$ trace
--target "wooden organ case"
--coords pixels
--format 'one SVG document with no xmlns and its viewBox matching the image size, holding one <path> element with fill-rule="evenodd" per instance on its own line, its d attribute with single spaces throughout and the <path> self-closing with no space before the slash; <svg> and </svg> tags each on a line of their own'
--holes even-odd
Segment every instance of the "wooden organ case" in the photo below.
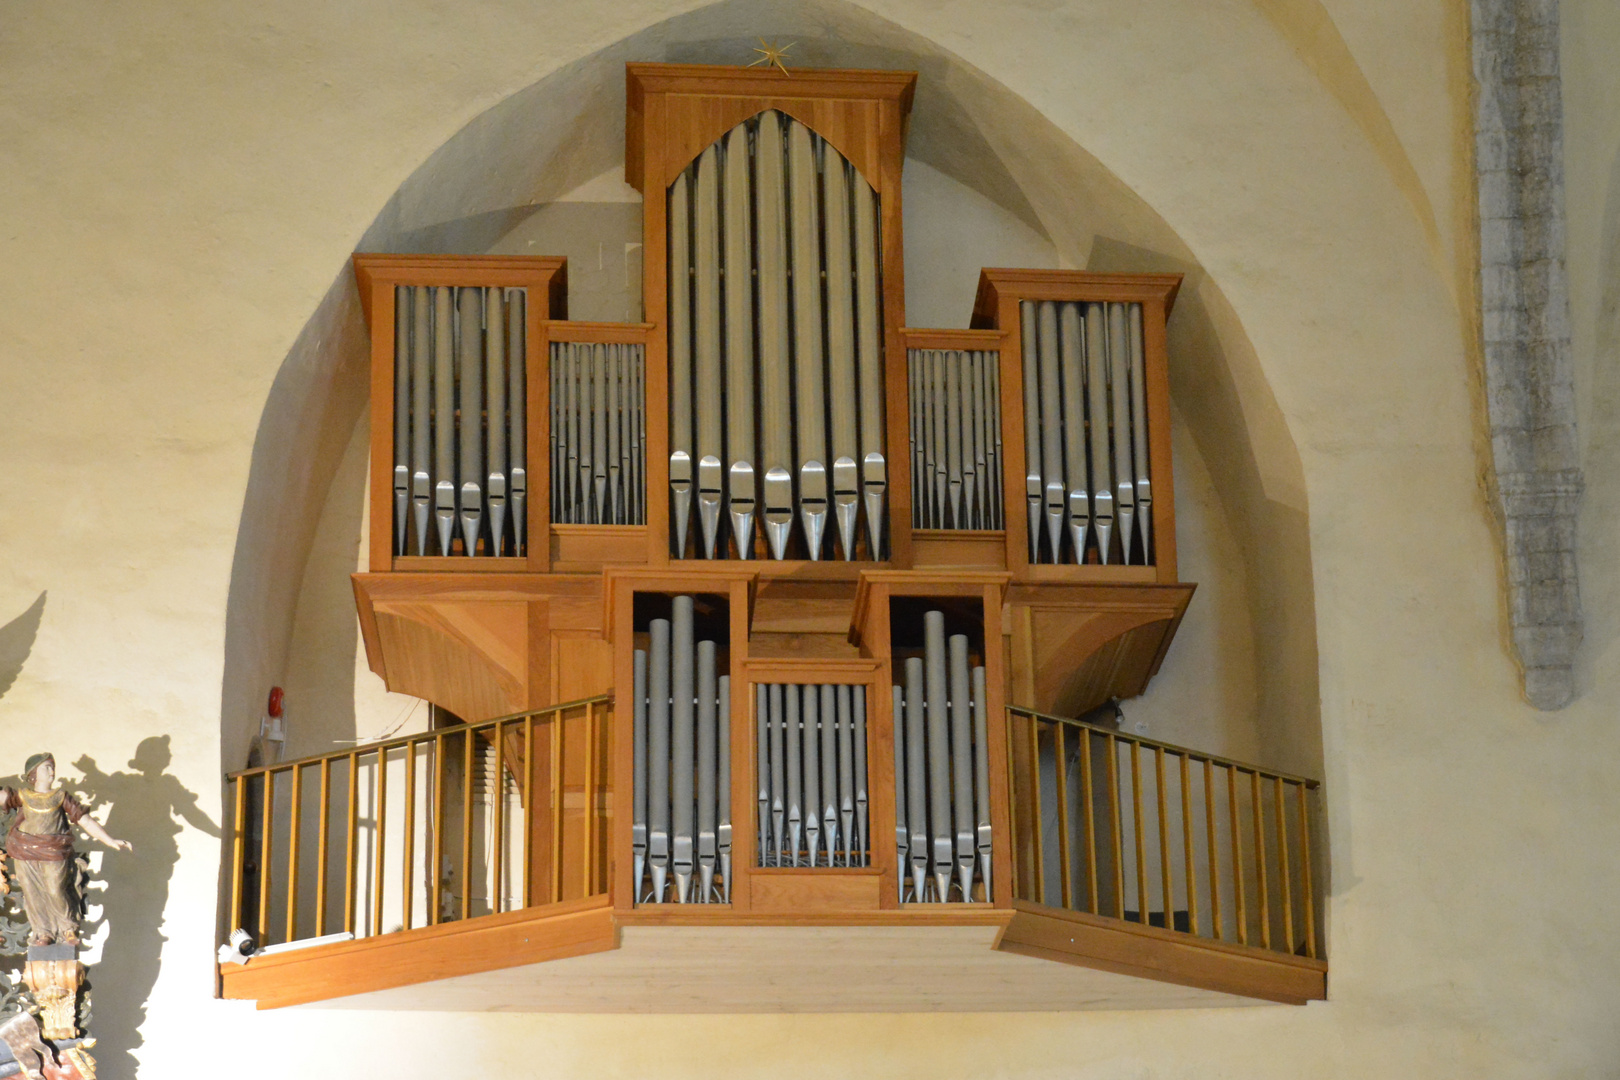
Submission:
<svg viewBox="0 0 1620 1080">
<path fill-rule="evenodd" d="M 527 918 L 524 943 L 567 921 L 567 943 L 454 962 L 421 952 L 437 978 L 538 961 L 530 1008 L 1063 1008 L 1157 1000 L 1124 986 L 1162 987 L 1175 1004 L 1323 996 L 1305 782 L 1068 719 L 1143 690 L 1160 665 L 1194 588 L 1177 580 L 1165 330 L 1179 276 L 986 268 L 967 330 L 905 325 L 901 170 L 914 73 L 628 65 L 626 178 L 644 194 L 644 323 L 570 322 L 562 259 L 357 255 L 354 262 L 373 339 L 370 571 L 353 577 L 368 661 L 392 690 L 426 698 L 463 721 L 466 761 L 488 753 L 517 801 L 495 823 L 496 873 L 522 877 L 521 902 L 464 903 L 459 917 Z M 904 943 L 922 955 L 887 998 L 805 999 Z M 674 988 L 668 1001 L 580 969 L 585 954 L 636 947 Z M 271 957 L 225 973 L 226 993 L 286 1004 L 321 996 L 264 989 L 248 975 Z M 400 940 L 457 925 L 407 902 Z M 808 963 L 808 991 L 785 991 L 764 968 Z M 589 727 L 533 717 L 591 701 Z M 381 899 L 370 937 L 354 916 L 355 947 L 389 939 Z M 415 980 L 367 975 L 359 987 L 381 993 Z M 435 786 L 408 802 L 420 814 L 442 801 Z"/>
</svg>

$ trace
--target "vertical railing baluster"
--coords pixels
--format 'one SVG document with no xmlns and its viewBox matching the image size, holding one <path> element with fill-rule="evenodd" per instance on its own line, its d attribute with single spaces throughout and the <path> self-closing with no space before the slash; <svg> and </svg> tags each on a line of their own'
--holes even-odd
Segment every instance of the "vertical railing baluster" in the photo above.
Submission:
<svg viewBox="0 0 1620 1080">
<path fill-rule="evenodd" d="M 274 772 L 268 769 L 262 774 L 264 780 L 261 796 L 261 848 L 259 862 L 258 942 L 261 947 L 269 943 L 271 867 L 273 821 L 272 816 L 273 802 Z"/>
<path fill-rule="evenodd" d="M 1189 764 L 1187 754 L 1178 754 L 1180 772 L 1184 877 L 1189 917 L 1189 931 L 1196 935 L 1200 933 L 1195 866 L 1192 838 L 1190 782 Z"/>
<path fill-rule="evenodd" d="M 232 849 L 232 877 L 229 932 L 242 927 L 246 848 L 246 793 L 249 777 L 238 777 L 230 782 L 234 795 Z"/>
<path fill-rule="evenodd" d="M 491 914 L 498 914 L 502 911 L 504 898 L 504 854 L 505 812 L 504 781 L 505 759 L 503 739 L 504 724 L 498 721 L 494 727 L 494 739 L 495 755 L 493 789 L 491 793 L 492 805 L 492 825 L 493 845 L 491 875 Z"/>
<path fill-rule="evenodd" d="M 532 906 L 533 824 L 534 728 L 536 718 L 532 715 L 524 719 L 523 800 L 523 875 L 522 888 L 523 904 L 525 908 Z"/>
<path fill-rule="evenodd" d="M 460 918 L 465 921 L 471 914 L 472 874 L 473 793 L 474 785 L 474 751 L 476 736 L 471 727 L 465 725 L 461 734 L 463 743 L 462 822 L 460 877 Z"/>
<path fill-rule="evenodd" d="M 563 874 L 562 854 L 563 844 L 563 801 L 562 784 L 563 718 L 560 712 L 553 715 L 551 730 L 550 775 L 550 821 L 551 825 L 550 880 L 549 902 L 556 903 L 562 899 Z"/>
<path fill-rule="evenodd" d="M 1245 898 L 1244 870 L 1242 857 L 1241 832 L 1236 785 L 1236 768 L 1228 763 L 1226 767 L 1233 871 L 1236 911 L 1236 925 L 1239 943 L 1247 945 L 1248 939 L 1247 916 Z"/>
<path fill-rule="evenodd" d="M 407 930 L 412 929 L 414 913 L 414 892 L 413 885 L 414 863 L 416 771 L 416 740 L 412 739 L 405 745 L 405 782 L 404 829 L 402 859 L 402 927 Z"/>
<path fill-rule="evenodd" d="M 1213 765 L 1207 757 L 1203 762 L 1207 847 L 1208 851 L 1208 874 L 1211 896 L 1211 912 L 1213 936 L 1215 940 L 1223 940 L 1222 915 L 1219 896 L 1219 867 L 1213 784 Z"/>
<path fill-rule="evenodd" d="M 301 836 L 302 767 L 294 765 L 290 769 L 291 779 L 288 860 L 288 870 L 285 929 L 287 942 L 297 940 L 297 928 L 299 869 L 299 851 Z"/>
<path fill-rule="evenodd" d="M 1165 768 L 1163 747 L 1154 746 L 1157 817 L 1160 853 L 1162 898 L 1164 914 L 1164 928 L 1174 930 L 1172 874 L 1169 853 Z"/>
<path fill-rule="evenodd" d="M 326 926 L 328 859 L 329 844 L 330 758 L 323 758 L 320 763 L 320 780 L 318 814 L 316 906 L 315 937 L 325 936 Z"/>
<path fill-rule="evenodd" d="M 345 841 L 344 931 L 358 937 L 356 921 L 357 888 L 359 753 L 356 749 L 348 754 L 348 766 L 347 831 Z"/>
<path fill-rule="evenodd" d="M 1080 732 L 1081 758 L 1082 810 L 1086 836 L 1087 865 L 1088 911 L 1099 915 L 1099 889 L 1096 860 L 1094 793 L 1092 763 L 1092 741 L 1089 729 L 1082 728 Z"/>
<path fill-rule="evenodd" d="M 1149 923 L 1145 853 L 1145 839 L 1143 833 L 1139 744 L 1134 740 L 1128 740 L 1130 751 L 1133 810 L 1133 828 L 1137 875 L 1139 921 L 1143 926 Z"/>
<path fill-rule="evenodd" d="M 1313 870 L 1310 841 L 1310 826 L 1308 810 L 1308 793 L 1304 784 L 1297 784 L 1301 832 L 1302 858 L 1302 874 L 1307 956 L 1312 959 L 1318 958 L 1314 896 Z"/>
<path fill-rule="evenodd" d="M 374 829 L 375 845 L 375 861 L 372 879 L 372 916 L 371 931 L 373 935 L 382 933 L 383 900 L 385 891 L 384 887 L 387 787 L 387 752 L 385 747 L 379 747 L 377 753 L 377 770 Z"/>
<path fill-rule="evenodd" d="M 590 896 L 596 893 L 597 839 L 597 720 L 594 701 L 586 704 L 586 735 L 587 765 L 585 783 L 585 828 L 586 844 L 583 895 Z"/>
<path fill-rule="evenodd" d="M 1055 747 L 1057 808 L 1059 840 L 1059 858 L 1061 878 L 1060 896 L 1062 908 L 1068 909 L 1073 906 L 1071 894 L 1070 833 L 1068 807 L 1068 791 L 1066 761 L 1066 741 L 1064 724 L 1052 724 Z"/>
<path fill-rule="evenodd" d="M 1259 910 L 1262 946 L 1269 949 L 1271 945 L 1269 899 L 1263 825 L 1263 803 L 1260 790 L 1260 778 L 1256 771 L 1246 770 L 1250 778 L 1253 834 L 1257 874 L 1257 895 Z"/>
<path fill-rule="evenodd" d="M 1035 903 L 1046 904 L 1044 865 L 1044 842 L 1041 817 L 1043 812 L 1041 794 L 1039 739 L 1039 720 L 1031 714 L 1029 725 L 1029 736 L 1032 779 L 1031 789 L 1032 797 L 1032 836 L 1035 854 L 1034 873 Z"/>
<path fill-rule="evenodd" d="M 443 901 L 442 893 L 444 800 L 444 758 L 445 736 L 442 730 L 434 734 L 433 769 L 433 817 L 430 825 L 429 850 L 426 854 L 427 868 L 430 878 L 430 898 L 429 925 L 437 925 L 441 920 Z"/>
<path fill-rule="evenodd" d="M 1117 747 L 1118 740 L 1114 734 L 1106 732 L 1108 760 L 1108 785 L 1112 831 L 1114 878 L 1115 917 L 1124 919 L 1123 836 L 1118 775 L 1119 769 Z"/>
<path fill-rule="evenodd" d="M 1296 948 L 1294 937 L 1294 925 L 1285 804 L 1283 793 L 1283 780 L 1274 776 L 1273 801 L 1277 819 L 1277 839 L 1279 846 L 1279 863 L 1281 891 L 1281 901 L 1283 913 L 1284 951 L 1292 955 Z"/>
</svg>

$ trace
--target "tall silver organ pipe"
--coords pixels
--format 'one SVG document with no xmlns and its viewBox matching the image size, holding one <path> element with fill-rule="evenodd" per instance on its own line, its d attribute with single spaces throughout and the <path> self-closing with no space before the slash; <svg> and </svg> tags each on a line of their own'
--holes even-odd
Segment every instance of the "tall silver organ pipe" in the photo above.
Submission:
<svg viewBox="0 0 1620 1080">
<path fill-rule="evenodd" d="M 640 344 L 571 343 L 554 341 L 550 346 L 552 520 L 557 523 L 602 525 L 617 524 L 637 525 L 645 523 L 645 504 L 641 496 L 644 461 L 642 454 L 644 349 Z"/>
<path fill-rule="evenodd" d="M 526 550 L 525 289 L 496 287 L 400 286 L 395 289 L 395 341 L 394 552 L 399 555 L 522 555 Z"/>
<path fill-rule="evenodd" d="M 908 351 L 908 387 L 913 474 L 917 479 L 912 508 L 913 528 L 962 530 L 1003 528 L 1004 516 L 1000 494 L 1001 446 L 999 356 L 996 352 L 953 350 L 912 349 Z"/>
<path fill-rule="evenodd" d="M 673 182 L 668 191 L 671 535 L 673 555 L 712 558 L 753 557 L 756 521 L 763 525 L 764 551 L 772 558 L 881 557 L 887 481 L 883 431 L 882 331 L 878 196 L 848 161 L 809 128 L 773 109 L 741 124 L 709 147 Z"/>
<path fill-rule="evenodd" d="M 1031 559 L 1041 563 L 1153 563 L 1152 510 L 1141 304 L 1109 302 L 1026 301 L 1022 303 L 1024 397 Z"/>
<path fill-rule="evenodd" d="M 650 620 L 648 649 L 634 651 L 632 857 L 637 903 L 729 903 L 732 830 L 730 795 L 730 678 L 721 674 L 720 646 L 713 640 L 696 640 L 693 596 L 673 597 L 670 618 Z"/>
<path fill-rule="evenodd" d="M 897 841 L 903 878 L 901 896 L 903 902 L 967 902 L 991 899 L 991 837 L 985 668 L 971 664 L 967 635 L 946 635 L 944 613 L 932 610 L 924 615 L 924 654 L 905 658 L 903 685 L 894 687 Z"/>
<path fill-rule="evenodd" d="M 853 867 L 869 865 L 865 731 L 866 687 L 828 684 L 758 684 L 755 691 L 758 756 L 758 866 Z"/>
</svg>

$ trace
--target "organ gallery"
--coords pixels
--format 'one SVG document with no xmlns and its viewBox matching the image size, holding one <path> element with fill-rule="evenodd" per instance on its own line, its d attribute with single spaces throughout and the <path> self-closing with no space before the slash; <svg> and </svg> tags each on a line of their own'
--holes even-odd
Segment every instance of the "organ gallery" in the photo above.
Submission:
<svg viewBox="0 0 1620 1080">
<path fill-rule="evenodd" d="M 1146 738 L 1115 725 L 1112 703 L 1141 694 L 1163 664 L 1195 586 L 1178 579 L 1166 335 L 1180 275 L 985 267 L 966 328 L 928 329 L 906 323 L 900 177 L 915 74 L 628 64 L 625 172 L 643 196 L 643 322 L 569 320 L 567 260 L 553 257 L 356 254 L 353 265 L 371 333 L 370 567 L 353 581 L 369 665 L 392 689 L 431 701 L 437 722 L 429 733 L 232 774 L 229 919 L 271 952 L 221 965 L 224 994 L 276 1007 L 341 997 L 384 1008 L 461 993 L 469 1007 L 658 1011 L 849 1008 L 826 989 L 905 957 L 867 1009 L 936 1008 L 942 979 L 956 979 L 957 1007 L 992 1009 L 1311 1000 L 1325 995 L 1317 781 Z M 800 983 L 773 978 L 782 963 L 804 968 Z"/>
</svg>

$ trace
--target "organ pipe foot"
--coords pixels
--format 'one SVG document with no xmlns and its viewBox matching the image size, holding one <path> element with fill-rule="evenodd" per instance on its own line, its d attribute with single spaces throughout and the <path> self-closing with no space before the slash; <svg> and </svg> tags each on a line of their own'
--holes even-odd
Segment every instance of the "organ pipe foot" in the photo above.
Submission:
<svg viewBox="0 0 1620 1080">
<path fill-rule="evenodd" d="M 981 852 L 979 856 L 980 868 L 980 877 L 983 884 L 986 902 L 993 902 L 993 897 L 991 871 L 991 856 L 989 852 Z"/>
<path fill-rule="evenodd" d="M 652 888 L 650 898 L 652 903 L 663 903 L 667 881 L 667 867 L 654 862 L 651 868 Z"/>
<path fill-rule="evenodd" d="M 974 872 L 973 858 L 969 856 L 966 861 L 959 861 L 957 869 L 963 902 L 971 902 L 973 898 L 972 887 Z"/>
<path fill-rule="evenodd" d="M 1134 509 L 1122 507 L 1118 510 L 1117 519 L 1122 549 L 1122 562 L 1128 564 L 1131 560 L 1132 527 L 1134 518 Z"/>
<path fill-rule="evenodd" d="M 731 904 L 731 891 L 730 887 L 732 878 L 731 871 L 732 857 L 730 853 L 725 853 L 720 856 L 722 883 L 722 903 Z"/>
<path fill-rule="evenodd" d="M 525 551 L 526 499 L 526 493 L 520 478 L 510 496 L 510 505 L 513 525 L 514 547 L 514 555 L 522 555 Z"/>
<path fill-rule="evenodd" d="M 737 461 L 730 468 L 730 514 L 733 537 L 736 539 L 739 559 L 750 559 L 753 553 L 753 521 L 755 509 L 755 477 L 752 465 L 745 461 Z"/>
<path fill-rule="evenodd" d="M 866 506 L 868 537 L 870 548 L 869 557 L 874 560 L 882 559 L 886 492 L 886 464 L 882 455 L 876 452 L 866 454 L 863 464 L 863 490 Z"/>
<path fill-rule="evenodd" d="M 691 511 L 692 467 L 690 456 L 684 451 L 677 450 L 670 455 L 670 478 L 672 509 L 674 516 L 673 554 L 679 558 L 684 557 Z"/>
<path fill-rule="evenodd" d="M 633 887 L 632 892 L 638 904 L 642 895 L 641 891 L 645 873 L 646 864 L 644 855 L 638 853 L 633 855 Z"/>
<path fill-rule="evenodd" d="M 1038 495 L 1030 498 L 1027 505 L 1028 509 L 1028 531 L 1030 547 L 1030 559 L 1032 563 L 1039 563 L 1039 552 L 1041 532 L 1041 505 Z"/>
<path fill-rule="evenodd" d="M 410 497 L 408 483 L 408 470 L 402 466 L 395 469 L 395 553 L 402 556 L 407 553 L 407 532 L 409 520 Z"/>
<path fill-rule="evenodd" d="M 1076 520 L 1071 517 L 1069 525 L 1073 549 L 1076 553 L 1076 563 L 1084 563 L 1084 558 L 1087 528 L 1087 523 L 1082 520 Z"/>
<path fill-rule="evenodd" d="M 926 870 L 924 866 L 919 864 L 914 864 L 912 868 L 913 885 L 912 892 L 912 902 L 926 902 Z"/>
<path fill-rule="evenodd" d="M 1044 513 L 1053 563 L 1060 562 L 1061 543 L 1065 514 L 1064 508 L 1065 494 L 1060 484 L 1051 481 L 1046 487 Z"/>
<path fill-rule="evenodd" d="M 847 457 L 840 457 L 833 462 L 834 509 L 844 560 L 849 561 L 854 558 L 859 512 L 859 497 L 856 461 Z"/>
<path fill-rule="evenodd" d="M 712 455 L 701 458 L 698 465 L 698 509 L 705 558 L 714 559 L 719 532 L 722 491 L 722 468 L 720 460 Z"/>
<path fill-rule="evenodd" d="M 431 517 L 431 504 L 429 499 L 425 494 L 416 496 L 413 500 L 413 505 L 416 528 L 417 555 L 426 556 L 430 532 L 429 525 Z"/>
<path fill-rule="evenodd" d="M 792 822 L 789 827 L 789 834 L 790 846 L 789 850 L 790 866 L 799 866 L 799 854 L 801 842 L 801 825 L 797 822 Z"/>
<path fill-rule="evenodd" d="M 493 557 L 502 555 L 505 528 L 506 506 L 504 500 L 499 500 L 492 498 L 490 508 L 491 534 L 492 540 L 490 553 Z"/>
<path fill-rule="evenodd" d="M 482 514 L 478 511 L 464 512 L 460 515 L 461 528 L 466 556 L 476 556 L 482 521 Z"/>
<path fill-rule="evenodd" d="M 1138 520 L 1143 552 L 1143 559 L 1145 563 L 1151 563 L 1153 559 L 1151 551 L 1151 500 L 1142 498 L 1139 494 L 1138 499 L 1139 516 Z"/>
<path fill-rule="evenodd" d="M 690 891 L 692 875 L 690 870 L 676 869 L 673 874 L 676 888 L 676 902 L 683 904 L 690 903 Z"/>
<path fill-rule="evenodd" d="M 1100 556 L 1100 562 L 1106 565 L 1109 560 L 1109 552 L 1112 527 L 1112 520 L 1097 520 L 1095 527 Z"/>
<path fill-rule="evenodd" d="M 941 903 L 948 902 L 949 892 L 953 875 L 948 865 L 942 868 L 936 868 L 933 874 L 933 883 L 936 891 L 934 900 Z"/>
<path fill-rule="evenodd" d="M 764 525 L 772 557 L 777 560 L 784 560 L 792 529 L 792 512 L 793 496 L 791 475 L 784 469 L 778 467 L 768 470 L 764 479 L 764 494 L 765 502 Z"/>
<path fill-rule="evenodd" d="M 817 461 L 807 461 L 800 468 L 800 515 L 809 557 L 813 562 L 820 559 L 827 518 L 827 478 L 825 466 Z"/>
<path fill-rule="evenodd" d="M 440 554 L 448 556 L 451 552 L 454 535 L 456 514 L 455 507 L 455 487 L 450 481 L 442 481 L 435 486 L 435 516 L 440 547 Z"/>
<path fill-rule="evenodd" d="M 700 892 L 696 902 L 707 904 L 711 901 L 714 873 L 714 869 L 712 865 L 705 864 L 700 866 Z"/>
</svg>

